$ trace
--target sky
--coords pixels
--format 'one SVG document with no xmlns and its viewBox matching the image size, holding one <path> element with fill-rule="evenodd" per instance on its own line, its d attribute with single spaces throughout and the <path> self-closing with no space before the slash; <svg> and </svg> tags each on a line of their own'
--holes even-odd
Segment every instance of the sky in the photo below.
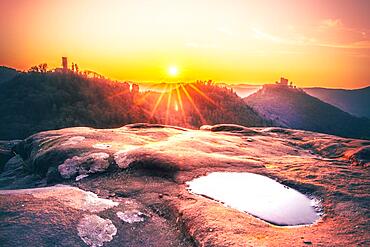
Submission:
<svg viewBox="0 0 370 247">
<path fill-rule="evenodd" d="M 299 86 L 318 86 L 336 88 L 358 88 L 370 85 L 370 0 L 258 0 L 131 0 L 59 0 L 0 0 L 0 64 L 24 70 L 34 65 L 45 62 L 52 68 L 61 66 L 61 56 L 67 56 L 70 62 L 76 62 L 81 69 L 90 69 L 115 80 L 128 80 L 144 82 L 165 81 L 186 81 L 211 79 L 218 82 L 259 84 L 273 82 L 284 76 Z"/>
</svg>

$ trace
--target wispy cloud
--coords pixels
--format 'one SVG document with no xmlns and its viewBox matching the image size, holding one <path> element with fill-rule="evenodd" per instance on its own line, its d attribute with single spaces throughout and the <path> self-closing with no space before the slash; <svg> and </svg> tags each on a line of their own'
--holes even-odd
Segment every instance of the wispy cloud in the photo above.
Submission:
<svg viewBox="0 0 370 247">
<path fill-rule="evenodd" d="M 274 43 L 285 43 L 286 41 L 282 38 L 278 36 L 274 35 L 271 34 L 261 30 L 257 28 L 253 28 L 250 30 L 252 30 L 254 38 L 262 40 L 265 40 L 270 41 Z"/>
<path fill-rule="evenodd" d="M 339 43 L 317 43 L 318 46 L 335 48 L 352 49 L 370 49 L 370 40 L 365 40 L 367 41 L 362 41 L 350 43 L 343 44 Z"/>
<path fill-rule="evenodd" d="M 324 19 L 318 24 L 318 28 L 319 32 L 324 32 L 337 31 L 349 36 L 357 36 L 360 38 L 364 39 L 368 38 L 368 34 L 370 34 L 370 30 L 369 29 L 359 28 L 355 28 L 346 26 L 341 20 L 342 19 Z"/>
<path fill-rule="evenodd" d="M 319 28 L 325 29 L 332 28 L 342 27 L 343 25 L 342 21 L 339 19 L 325 19 L 321 21 L 319 25 Z"/>
<path fill-rule="evenodd" d="M 327 19 L 323 21 L 319 27 L 321 29 L 325 28 L 328 29 L 336 29 L 346 33 L 354 41 L 348 42 L 342 42 L 330 40 L 325 40 L 324 38 L 317 36 L 306 36 L 292 29 L 289 34 L 281 35 L 276 35 L 254 27 L 251 28 L 252 36 L 257 39 L 277 44 L 297 46 L 312 46 L 333 48 L 344 49 L 370 49 L 370 40 L 367 36 L 369 32 L 362 30 L 358 30 L 350 28 L 344 26 L 340 19 Z M 361 34 L 360 36 L 353 34 Z"/>
</svg>

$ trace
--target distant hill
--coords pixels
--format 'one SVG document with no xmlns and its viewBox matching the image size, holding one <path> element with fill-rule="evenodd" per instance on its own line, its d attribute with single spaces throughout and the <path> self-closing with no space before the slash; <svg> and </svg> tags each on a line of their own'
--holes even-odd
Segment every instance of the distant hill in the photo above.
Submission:
<svg viewBox="0 0 370 247">
<path fill-rule="evenodd" d="M 2 83 L 6 81 L 8 81 L 15 77 L 18 73 L 15 69 L 3 66 L 0 66 L 0 83 Z"/>
<path fill-rule="evenodd" d="M 177 99 L 177 93 L 174 88 L 171 93 L 147 92 L 140 92 L 138 88 L 130 87 L 129 83 L 121 83 L 102 78 L 88 78 L 82 75 L 71 73 L 62 73 L 50 72 L 44 73 L 31 72 L 27 73 L 20 73 L 12 79 L 0 84 L 0 140 L 23 138 L 40 131 L 77 126 L 87 126 L 99 128 L 119 127 L 129 123 L 146 122 L 153 123 L 174 124 L 185 127 L 197 128 L 204 124 L 235 123 L 247 126 L 264 126 L 269 125 L 270 121 L 266 121 L 248 106 L 243 103 L 242 99 L 229 89 L 215 85 L 197 84 L 184 86 L 179 91 L 183 107 Z"/>
<path fill-rule="evenodd" d="M 317 88 L 305 88 L 304 91 L 313 96 L 325 102 L 333 105 L 353 115 L 360 117 L 365 117 L 370 118 L 370 86 L 364 88 L 351 90 L 339 89 Z"/>
<path fill-rule="evenodd" d="M 254 93 L 259 90 L 262 86 L 260 85 L 241 84 L 240 84 L 232 84 L 228 86 L 233 89 L 239 97 L 243 98 L 248 96 Z"/>
<path fill-rule="evenodd" d="M 343 111 L 336 107 L 326 103 L 316 98 L 311 96 L 300 89 L 271 85 L 266 85 L 260 90 L 243 100 L 262 116 L 273 121 L 275 125 L 292 128 L 331 134 L 346 137 L 370 139 L 370 120 L 366 118 L 358 118 L 353 116 L 348 113 Z"/>
</svg>

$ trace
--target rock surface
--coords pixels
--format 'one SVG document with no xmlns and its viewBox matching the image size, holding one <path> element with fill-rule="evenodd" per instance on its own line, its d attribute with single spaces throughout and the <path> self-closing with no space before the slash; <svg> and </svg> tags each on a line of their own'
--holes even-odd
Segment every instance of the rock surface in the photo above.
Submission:
<svg viewBox="0 0 370 247">
<path fill-rule="evenodd" d="M 6 162 L 15 156 L 13 149 L 20 141 L 16 140 L 12 141 L 0 141 L 0 171 L 1 173 L 3 169 Z"/>
<path fill-rule="evenodd" d="M 308 246 L 370 246 L 369 199 L 369 169 L 370 159 L 369 155 L 370 141 L 350 139 L 304 131 L 276 128 L 249 128 L 233 125 L 204 126 L 198 131 L 169 126 L 142 124 L 134 124 L 115 129 L 72 128 L 38 133 L 13 146 L 14 156 L 5 165 L 0 177 L 0 226 L 0 246 Z M 308 196 L 320 198 L 324 216 L 315 224 L 301 227 L 278 227 L 243 212 L 227 207 L 216 201 L 188 192 L 186 182 L 211 172 L 249 172 L 267 176 Z M 47 188 L 22 189 L 42 186 Z"/>
</svg>

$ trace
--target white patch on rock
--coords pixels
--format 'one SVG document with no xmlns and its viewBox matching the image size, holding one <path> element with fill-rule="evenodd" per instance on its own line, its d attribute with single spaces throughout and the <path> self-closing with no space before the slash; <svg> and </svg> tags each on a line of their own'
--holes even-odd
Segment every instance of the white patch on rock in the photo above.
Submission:
<svg viewBox="0 0 370 247">
<path fill-rule="evenodd" d="M 109 154 L 102 152 L 97 153 L 93 153 L 83 156 L 75 156 L 71 158 L 65 160 L 62 164 L 58 166 L 58 170 L 60 174 L 63 178 L 68 179 L 75 176 L 85 174 L 101 172 L 105 171 L 109 166 L 108 157 L 109 159 Z"/>
<path fill-rule="evenodd" d="M 121 220 L 130 224 L 138 222 L 143 222 L 147 216 L 147 215 L 137 210 L 128 210 L 124 212 L 122 212 L 120 211 L 116 213 L 117 215 Z"/>
<path fill-rule="evenodd" d="M 29 189 L 11 190 L 0 190 L 0 194 L 29 194 L 36 198 L 43 199 L 49 198 L 53 198 L 66 206 L 79 210 L 88 211 L 94 213 L 98 213 L 105 210 L 119 205 L 119 203 L 108 199 L 99 198 L 97 195 L 91 192 L 85 191 L 75 187 L 64 185 L 57 185 L 50 187 Z"/>
<path fill-rule="evenodd" d="M 202 125 L 199 129 L 201 130 L 210 131 L 212 129 L 212 125 Z"/>
<path fill-rule="evenodd" d="M 80 221 L 77 227 L 79 237 L 88 245 L 94 247 L 103 246 L 104 242 L 110 242 L 117 233 L 117 229 L 114 225 L 111 220 L 102 218 L 96 215 L 85 215 Z"/>
<path fill-rule="evenodd" d="M 75 178 L 75 181 L 79 181 L 84 178 L 88 177 L 88 175 L 86 174 L 82 174 L 84 175 L 80 175 Z"/>
<path fill-rule="evenodd" d="M 85 138 L 84 136 L 73 136 L 75 137 L 70 137 L 67 141 L 61 144 L 62 146 L 69 145 L 73 145 L 77 144 L 82 141 L 86 139 Z"/>
<path fill-rule="evenodd" d="M 119 167 L 124 169 L 128 167 L 130 164 L 136 160 L 136 157 L 130 157 L 130 151 L 131 151 L 138 148 L 136 146 L 135 148 L 131 148 L 123 150 L 121 150 L 117 152 L 113 155 L 116 163 Z"/>
<path fill-rule="evenodd" d="M 102 143 L 97 143 L 93 145 L 93 148 L 101 149 L 104 150 L 109 148 L 113 145 Z"/>
</svg>

